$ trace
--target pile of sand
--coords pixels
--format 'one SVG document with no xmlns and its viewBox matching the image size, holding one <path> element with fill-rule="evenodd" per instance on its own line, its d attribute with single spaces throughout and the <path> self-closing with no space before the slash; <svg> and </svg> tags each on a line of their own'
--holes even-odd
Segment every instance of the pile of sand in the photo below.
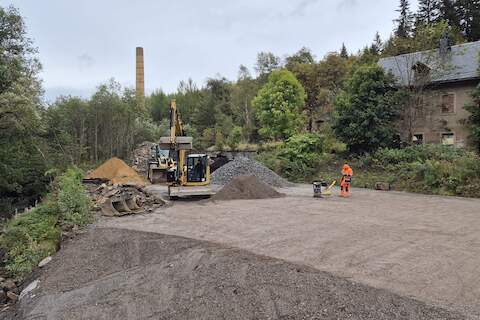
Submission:
<svg viewBox="0 0 480 320">
<path fill-rule="evenodd" d="M 248 199 L 256 199 L 277 198 L 285 196 L 284 194 L 278 192 L 273 188 L 260 181 L 256 176 L 250 175 L 245 175 L 243 176 L 238 176 L 234 178 L 218 192 L 212 197 L 212 200 L 225 200 Z"/>
<path fill-rule="evenodd" d="M 88 174 L 84 179 L 93 179 L 106 180 L 110 181 L 114 184 L 133 185 L 145 185 L 145 182 L 143 178 L 139 176 L 135 170 L 128 166 L 125 162 L 120 159 L 113 157 L 104 163 L 96 169 Z"/>
</svg>

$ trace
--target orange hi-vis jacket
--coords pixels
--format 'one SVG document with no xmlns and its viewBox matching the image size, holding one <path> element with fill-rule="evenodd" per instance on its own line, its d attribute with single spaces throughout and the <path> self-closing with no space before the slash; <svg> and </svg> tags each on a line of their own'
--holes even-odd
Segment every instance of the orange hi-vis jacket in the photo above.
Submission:
<svg viewBox="0 0 480 320">
<path fill-rule="evenodd" d="M 351 182 L 351 178 L 353 175 L 353 171 L 351 167 L 347 164 L 345 164 L 342 169 L 342 176 L 341 185 L 345 184 L 349 184 Z"/>
</svg>

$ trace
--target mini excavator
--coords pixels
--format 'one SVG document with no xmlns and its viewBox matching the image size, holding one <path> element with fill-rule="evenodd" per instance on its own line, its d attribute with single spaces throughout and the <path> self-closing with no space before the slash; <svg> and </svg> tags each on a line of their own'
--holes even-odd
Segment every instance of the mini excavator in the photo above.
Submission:
<svg viewBox="0 0 480 320">
<path fill-rule="evenodd" d="M 212 194 L 209 158 L 206 154 L 186 154 L 193 149 L 193 138 L 185 135 L 184 129 L 179 114 L 177 110 L 176 101 L 172 99 L 170 107 L 170 137 L 161 137 L 158 146 L 159 150 L 168 150 L 168 156 L 165 161 L 166 167 L 166 179 L 168 187 L 169 198 L 174 199 L 180 197 L 203 196 L 211 196 Z"/>
</svg>

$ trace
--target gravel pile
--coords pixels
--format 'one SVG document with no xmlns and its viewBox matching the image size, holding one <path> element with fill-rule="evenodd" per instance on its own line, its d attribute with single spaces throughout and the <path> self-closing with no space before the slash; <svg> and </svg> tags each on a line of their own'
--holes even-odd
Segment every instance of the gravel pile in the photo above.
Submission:
<svg viewBox="0 0 480 320">
<path fill-rule="evenodd" d="M 293 185 L 285 179 L 281 177 L 274 172 L 258 162 L 247 158 L 237 158 L 215 171 L 212 175 L 212 184 L 223 185 L 228 183 L 237 176 L 248 175 L 254 175 L 261 181 L 271 186 L 278 187 L 285 187 Z"/>
<path fill-rule="evenodd" d="M 285 196 L 285 195 L 278 192 L 270 186 L 262 182 L 256 177 L 252 175 L 247 176 L 240 176 L 236 177 L 212 197 L 212 200 L 228 200 L 251 199 L 258 199 L 277 198 Z"/>
<path fill-rule="evenodd" d="M 417 320 L 465 320 L 465 316 L 382 290 L 349 281 L 311 268 L 234 249 L 207 242 L 173 236 L 127 230 L 98 228 L 87 232 L 72 242 L 64 244 L 49 264 L 40 271 L 40 283 L 32 295 L 20 300 L 16 314 L 6 319 L 65 319 L 72 320 L 95 319 L 115 320 L 130 319 L 167 319 L 171 320 L 196 319 L 323 319 L 327 320 L 346 319 L 379 320 L 406 319 Z"/>
</svg>

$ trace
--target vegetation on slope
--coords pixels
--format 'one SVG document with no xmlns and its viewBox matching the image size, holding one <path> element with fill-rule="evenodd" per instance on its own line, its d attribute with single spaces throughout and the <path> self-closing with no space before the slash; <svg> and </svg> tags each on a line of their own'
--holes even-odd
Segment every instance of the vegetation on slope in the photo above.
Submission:
<svg viewBox="0 0 480 320">
<path fill-rule="evenodd" d="M 62 230 L 63 231 L 84 226 L 93 220 L 90 200 L 82 184 L 83 172 L 75 168 L 71 168 L 55 180 L 53 189 L 41 204 L 29 211 L 17 215 L 6 223 L 0 239 L 0 246 L 7 254 L 5 268 L 11 276 L 20 279 L 30 273 L 42 259 L 54 253 L 58 247 Z"/>
</svg>

